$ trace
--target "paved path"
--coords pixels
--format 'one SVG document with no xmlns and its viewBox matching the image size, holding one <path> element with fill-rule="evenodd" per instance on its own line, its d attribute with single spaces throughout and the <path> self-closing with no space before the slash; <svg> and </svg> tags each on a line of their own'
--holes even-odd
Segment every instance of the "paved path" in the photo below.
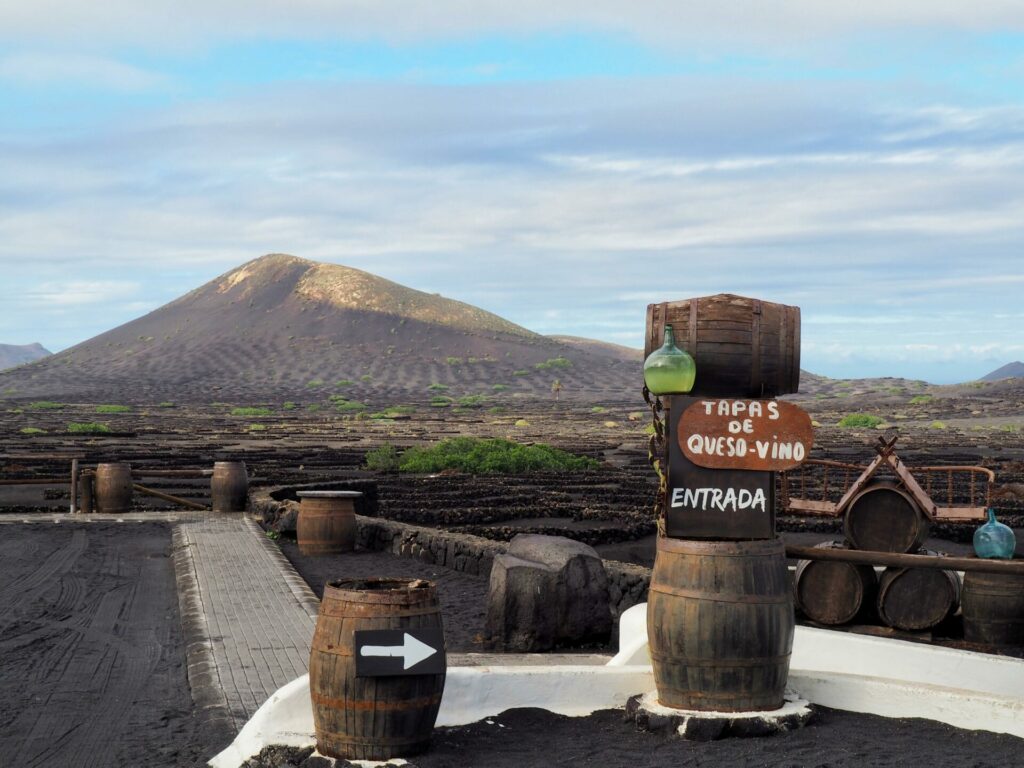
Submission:
<svg viewBox="0 0 1024 768">
<path fill-rule="evenodd" d="M 314 594 L 295 573 L 274 544 L 267 540 L 254 521 L 242 515 L 220 515 L 176 524 L 174 531 L 175 559 L 182 619 L 188 644 L 189 679 L 195 701 L 213 718 L 227 717 L 236 732 L 276 689 L 306 673 L 318 602 Z"/>
</svg>

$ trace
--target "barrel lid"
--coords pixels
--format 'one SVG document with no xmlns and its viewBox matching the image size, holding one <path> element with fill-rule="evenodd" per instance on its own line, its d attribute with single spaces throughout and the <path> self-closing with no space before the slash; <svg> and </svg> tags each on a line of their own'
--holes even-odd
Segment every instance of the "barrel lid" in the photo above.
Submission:
<svg viewBox="0 0 1024 768">
<path fill-rule="evenodd" d="M 307 491 L 298 491 L 297 496 L 301 498 L 355 498 L 360 497 L 364 494 L 359 491 L 335 490 L 309 490 Z"/>
</svg>

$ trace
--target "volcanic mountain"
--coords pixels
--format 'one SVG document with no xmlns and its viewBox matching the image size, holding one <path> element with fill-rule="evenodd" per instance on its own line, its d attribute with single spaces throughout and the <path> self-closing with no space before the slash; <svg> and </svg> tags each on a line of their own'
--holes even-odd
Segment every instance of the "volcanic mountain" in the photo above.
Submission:
<svg viewBox="0 0 1024 768">
<path fill-rule="evenodd" d="M 561 396 L 571 399 L 633 401 L 640 390 L 640 355 L 624 348 L 542 336 L 469 304 L 414 290 L 359 270 L 274 253 L 246 263 L 153 312 L 32 365 L 0 375 L 0 388 L 15 387 L 20 396 L 90 402 L 190 402 L 322 399 L 330 391 L 373 402 L 428 397 L 449 389 L 448 395 L 505 393 L 550 398 L 555 378 L 562 384 Z"/>
<path fill-rule="evenodd" d="M 1024 377 L 1024 363 L 1019 361 L 1015 361 L 999 368 L 982 377 L 979 381 L 995 382 L 1003 379 Z"/>
<path fill-rule="evenodd" d="M 25 345 L 16 345 L 0 344 L 0 370 L 7 369 L 43 358 L 52 354 L 39 343 Z"/>
</svg>

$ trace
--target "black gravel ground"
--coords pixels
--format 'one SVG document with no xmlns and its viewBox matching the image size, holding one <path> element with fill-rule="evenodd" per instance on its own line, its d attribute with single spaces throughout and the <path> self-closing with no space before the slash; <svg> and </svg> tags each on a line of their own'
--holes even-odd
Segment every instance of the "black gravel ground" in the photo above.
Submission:
<svg viewBox="0 0 1024 768">
<path fill-rule="evenodd" d="M 170 530 L 164 525 L 148 523 L 3 525 L 0 529 L 0 737 L 0 765 L 55 768 L 109 768 L 113 766 L 194 766 L 223 747 L 230 738 L 212 731 L 195 716 L 189 691 L 170 544 Z"/>
<path fill-rule="evenodd" d="M 418 560 L 382 552 L 365 551 L 325 556 L 307 556 L 300 553 L 294 540 L 280 538 L 278 542 L 281 549 L 300 575 L 321 599 L 326 581 L 347 578 L 391 577 L 428 579 L 436 583 L 442 610 L 447 652 L 466 652 L 483 651 L 482 636 L 484 625 L 488 587 L 486 579 L 442 567 L 431 565 Z"/>
</svg>

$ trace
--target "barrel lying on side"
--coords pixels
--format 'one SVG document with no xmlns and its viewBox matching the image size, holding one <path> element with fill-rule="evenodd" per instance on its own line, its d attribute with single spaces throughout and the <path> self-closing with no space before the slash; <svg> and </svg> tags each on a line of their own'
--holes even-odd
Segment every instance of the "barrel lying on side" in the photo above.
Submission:
<svg viewBox="0 0 1024 768">
<path fill-rule="evenodd" d="M 956 612 L 960 601 L 961 584 L 959 576 L 954 570 L 941 570 L 922 568 L 900 568 L 890 567 L 885 570 L 879 580 L 878 613 L 883 622 L 892 627 L 908 631 L 919 631 L 931 629 Z M 928 550 L 920 550 L 918 554 L 937 555 L 938 553 Z"/>
<path fill-rule="evenodd" d="M 874 567 L 843 562 L 800 560 L 796 567 L 794 587 L 797 606 L 813 621 L 826 625 L 839 625 L 848 623 L 873 611 L 877 588 L 877 578 Z M 844 549 L 845 545 L 841 542 L 826 542 L 815 546 L 819 548 Z"/>
<path fill-rule="evenodd" d="M 343 759 L 380 760 L 417 754 L 427 748 L 440 705 L 446 674 L 411 675 L 391 677 L 357 677 L 354 632 L 363 630 L 443 628 L 435 586 L 428 581 L 399 579 L 349 579 L 326 584 L 312 643 L 309 673 L 317 747 L 322 754 Z"/>
<path fill-rule="evenodd" d="M 962 593 L 962 610 L 964 626 L 964 636 L 967 641 L 991 645 L 1024 645 L 1024 577 L 1011 574 L 991 574 L 971 571 L 965 574 Z"/>
<path fill-rule="evenodd" d="M 911 553 L 916 552 L 927 537 L 929 528 L 927 518 L 910 495 L 895 483 L 884 481 L 874 481 L 861 490 L 850 502 L 844 514 L 844 534 L 851 547 L 855 549 L 884 552 Z"/>
<path fill-rule="evenodd" d="M 794 612 L 783 543 L 780 539 L 751 541 L 695 541 L 659 537 L 648 601 L 648 636 L 659 702 L 668 707 L 707 711 L 741 711 L 778 709 L 783 703 L 794 633 Z"/>
</svg>

